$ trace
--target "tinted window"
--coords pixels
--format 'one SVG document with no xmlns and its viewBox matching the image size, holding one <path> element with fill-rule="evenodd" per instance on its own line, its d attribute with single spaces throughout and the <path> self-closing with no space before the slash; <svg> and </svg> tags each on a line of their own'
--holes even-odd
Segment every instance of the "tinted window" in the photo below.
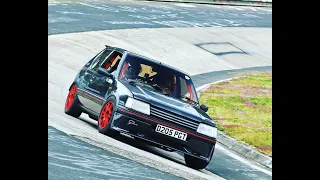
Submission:
<svg viewBox="0 0 320 180">
<path fill-rule="evenodd" d="M 190 94 L 188 90 L 186 81 L 180 77 L 180 83 L 181 95 L 183 96 L 190 97 Z"/>
<path fill-rule="evenodd" d="M 113 51 L 113 53 L 107 57 L 107 59 L 102 63 L 101 67 L 102 67 L 108 70 L 109 73 L 112 73 L 116 71 L 119 63 L 122 57 L 122 53 L 115 51 Z"/>
<path fill-rule="evenodd" d="M 189 77 L 187 76 L 182 77 L 184 78 L 180 77 L 180 88 L 181 92 L 180 97 L 184 98 L 188 98 L 186 100 L 190 99 L 191 100 L 197 102 L 198 102 L 195 91 L 194 92 L 194 88 L 192 82 L 191 82 Z"/>
<path fill-rule="evenodd" d="M 138 85 L 143 87 L 147 87 L 152 88 L 158 92 L 163 94 L 189 102 L 199 102 L 195 94 L 195 90 L 191 80 L 187 75 L 182 72 L 178 71 L 174 69 L 148 60 L 141 57 L 134 56 L 130 55 L 127 55 L 123 65 L 120 72 L 119 78 L 120 80 L 135 81 L 137 86 Z"/>
<path fill-rule="evenodd" d="M 113 50 L 114 49 L 106 49 L 106 50 L 101 53 L 101 54 L 97 56 L 95 60 L 93 62 L 90 68 L 91 69 L 95 71 L 99 68 L 104 61 L 110 54 Z"/>
</svg>

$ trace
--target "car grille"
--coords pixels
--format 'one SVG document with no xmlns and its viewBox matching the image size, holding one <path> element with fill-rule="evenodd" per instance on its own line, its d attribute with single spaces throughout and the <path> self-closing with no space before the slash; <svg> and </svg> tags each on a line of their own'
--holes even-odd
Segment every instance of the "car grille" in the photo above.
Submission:
<svg viewBox="0 0 320 180">
<path fill-rule="evenodd" d="M 159 108 L 154 106 L 151 106 L 150 109 L 150 114 L 153 116 L 173 123 L 190 129 L 197 130 L 199 123 L 194 121 L 190 119 L 179 115 L 165 110 Z"/>
</svg>

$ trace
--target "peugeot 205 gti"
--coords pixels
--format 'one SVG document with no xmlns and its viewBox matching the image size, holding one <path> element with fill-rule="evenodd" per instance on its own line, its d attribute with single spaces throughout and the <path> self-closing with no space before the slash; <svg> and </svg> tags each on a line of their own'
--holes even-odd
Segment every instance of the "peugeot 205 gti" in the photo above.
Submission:
<svg viewBox="0 0 320 180">
<path fill-rule="evenodd" d="M 69 93 L 66 100 L 65 107 L 65 113 L 77 118 L 83 113 L 88 114 L 90 118 L 94 119 L 98 121 L 98 131 L 103 134 L 110 136 L 114 136 L 121 133 L 125 133 L 137 139 L 169 151 L 178 151 L 183 153 L 186 165 L 195 169 L 202 169 L 206 167 L 211 160 L 215 148 L 217 133 L 216 123 L 207 115 L 208 107 L 205 105 L 200 105 L 198 99 L 192 80 L 189 75 L 177 69 L 157 61 L 128 51 L 117 47 L 106 46 L 103 50 L 91 59 L 77 74 L 69 89 Z"/>
</svg>

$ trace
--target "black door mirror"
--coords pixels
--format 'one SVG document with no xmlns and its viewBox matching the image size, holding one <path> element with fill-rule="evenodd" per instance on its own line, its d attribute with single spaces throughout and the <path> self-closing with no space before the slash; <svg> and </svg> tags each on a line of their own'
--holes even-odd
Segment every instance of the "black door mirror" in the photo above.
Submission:
<svg viewBox="0 0 320 180">
<path fill-rule="evenodd" d="M 206 105 L 202 104 L 200 107 L 200 109 L 204 111 L 205 112 L 209 111 L 208 110 L 208 107 Z"/>
<path fill-rule="evenodd" d="M 112 74 L 109 73 L 106 69 L 99 67 L 97 71 L 100 75 L 106 76 L 112 78 L 113 79 L 114 78 Z"/>
</svg>

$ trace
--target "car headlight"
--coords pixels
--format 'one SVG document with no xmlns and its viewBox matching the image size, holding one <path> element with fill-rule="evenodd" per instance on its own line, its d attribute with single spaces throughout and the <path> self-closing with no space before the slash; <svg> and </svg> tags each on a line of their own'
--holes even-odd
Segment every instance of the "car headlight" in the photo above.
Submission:
<svg viewBox="0 0 320 180">
<path fill-rule="evenodd" d="M 129 96 L 126 102 L 125 107 L 138 111 L 145 114 L 150 115 L 150 105 L 144 102 L 134 99 L 130 97 Z"/>
<path fill-rule="evenodd" d="M 197 132 L 208 136 L 211 137 L 216 138 L 217 136 L 217 128 L 212 126 L 200 123 L 198 127 Z"/>
</svg>

